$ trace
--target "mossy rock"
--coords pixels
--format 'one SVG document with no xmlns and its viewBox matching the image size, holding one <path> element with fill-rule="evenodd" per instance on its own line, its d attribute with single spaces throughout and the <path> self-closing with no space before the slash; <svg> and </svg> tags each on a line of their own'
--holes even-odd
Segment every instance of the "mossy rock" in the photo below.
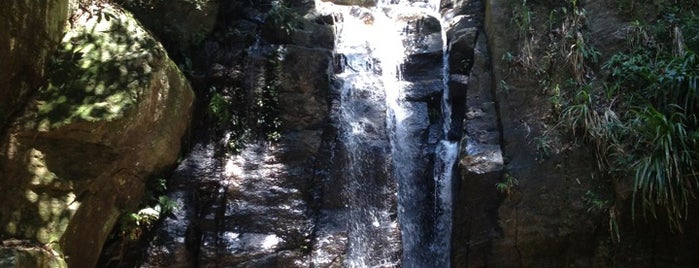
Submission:
<svg viewBox="0 0 699 268">
<path fill-rule="evenodd" d="M 12 125 L 3 141 L 5 148 L 0 155 L 0 201 L 3 205 L 0 209 L 0 235 L 31 241 L 39 244 L 61 246 L 59 252 L 71 267 L 94 267 L 104 243 L 120 215 L 141 203 L 144 196 L 147 178 L 153 174 L 165 171 L 177 161 L 181 142 L 189 126 L 194 95 L 190 85 L 159 43 L 127 12 L 106 3 L 98 3 L 73 16 L 72 26 L 63 39 L 60 51 L 50 66 L 46 84 L 30 101 L 23 113 Z"/>
<path fill-rule="evenodd" d="M 48 83 L 39 93 L 37 98 L 38 108 L 37 114 L 38 128 L 45 130 L 69 124 L 77 120 L 93 121 L 112 120 L 124 116 L 124 112 L 133 107 L 142 95 L 142 89 L 147 86 L 155 69 L 160 69 L 166 56 L 156 40 L 149 35 L 131 16 L 117 9 L 104 8 L 93 14 L 83 14 L 80 19 L 84 21 L 65 35 L 62 44 L 63 45 L 51 67 Z"/>
</svg>

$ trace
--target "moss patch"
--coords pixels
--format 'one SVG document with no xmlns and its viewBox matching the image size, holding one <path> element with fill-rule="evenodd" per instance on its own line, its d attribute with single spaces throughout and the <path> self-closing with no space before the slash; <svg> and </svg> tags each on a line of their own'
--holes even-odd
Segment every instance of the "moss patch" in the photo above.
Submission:
<svg viewBox="0 0 699 268">
<path fill-rule="evenodd" d="M 78 19 L 85 22 L 78 23 L 79 27 L 70 30 L 64 37 L 61 48 L 52 62 L 47 86 L 40 90 L 37 100 L 37 118 L 35 127 L 44 130 L 68 124 L 76 120 L 81 120 L 93 122 L 105 120 L 110 121 L 120 117 L 140 100 L 141 91 L 148 83 L 152 70 L 158 67 L 164 56 L 161 49 L 153 49 L 160 45 L 129 16 L 107 6 L 97 8 L 91 13 L 82 14 Z"/>
</svg>

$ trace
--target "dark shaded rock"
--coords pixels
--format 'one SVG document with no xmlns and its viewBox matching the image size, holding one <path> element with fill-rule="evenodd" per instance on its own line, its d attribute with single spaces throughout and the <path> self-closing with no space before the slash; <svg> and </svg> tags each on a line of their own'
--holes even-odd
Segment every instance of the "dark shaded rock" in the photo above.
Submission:
<svg viewBox="0 0 699 268">
<path fill-rule="evenodd" d="M 495 108 L 494 98 L 492 91 L 491 73 L 488 64 L 490 60 L 485 37 L 481 35 L 473 52 L 475 60 L 468 79 L 460 75 L 452 75 L 450 90 L 463 91 L 466 109 L 461 111 L 463 115 L 463 130 L 464 136 L 461 142 L 459 165 L 461 169 L 461 179 L 458 184 L 457 196 L 455 202 L 460 205 L 455 207 L 454 218 L 453 251 L 452 260 L 455 267 L 479 267 L 488 266 L 491 241 L 497 234 L 497 209 L 501 197 L 494 187 L 501 179 L 504 167 L 500 138 L 500 130 L 498 124 L 498 112 Z"/>
<path fill-rule="evenodd" d="M 405 14 L 398 14 L 395 19 L 405 24 L 401 34 L 402 40 L 405 47 L 406 58 L 403 64 L 401 64 L 401 75 L 405 81 L 414 82 L 418 82 L 422 80 L 431 80 L 443 78 L 443 42 L 441 34 L 441 26 L 439 20 L 426 14 L 421 14 L 407 13 Z"/>
<path fill-rule="evenodd" d="M 539 78 L 527 71 L 513 71 L 512 66 L 497 60 L 510 51 L 515 51 L 519 32 L 505 27 L 512 18 L 511 1 L 486 1 L 485 25 L 493 66 L 493 83 L 507 83 L 508 90 L 496 90 L 496 106 L 501 117 L 503 150 L 506 160 L 505 167 L 508 174 L 519 181 L 519 185 L 498 207 L 498 235 L 491 239 L 490 249 L 484 248 L 476 265 L 499 266 L 549 267 L 570 266 L 582 267 L 593 266 L 693 266 L 698 264 L 694 254 L 689 254 L 684 249 L 696 246 L 696 224 L 685 224 L 687 233 L 683 235 L 670 235 L 659 222 L 652 223 L 637 219 L 632 224 L 629 182 L 622 178 L 610 178 L 598 173 L 591 148 L 572 146 L 567 139 L 551 155 L 543 156 L 538 146 L 547 141 L 542 132 L 548 129 L 546 119 L 551 113 L 549 96 L 540 93 Z M 620 22 L 630 20 L 618 12 L 616 2 L 600 0 L 581 3 L 586 12 L 587 23 L 583 32 L 588 45 L 592 45 L 599 49 L 601 60 L 625 48 L 625 24 Z M 591 209 L 586 196 L 599 190 L 612 197 L 614 205 L 610 210 L 598 211 Z M 526 3 L 535 14 L 546 14 L 554 8 L 556 3 L 548 1 Z M 611 216 L 622 230 L 621 241 L 612 244 L 608 231 Z M 536 41 L 546 40 L 551 33 L 533 31 Z M 554 75 L 570 75 L 567 68 L 552 67 Z M 538 25 L 548 20 L 534 15 L 532 25 Z M 473 116 L 480 115 L 481 111 L 473 110 Z M 489 140 L 489 135 L 483 135 L 482 140 Z M 681 245 L 675 249 L 671 244 Z M 534 58 L 542 56 L 535 53 Z"/>
<path fill-rule="evenodd" d="M 477 28 L 466 28 L 455 34 L 457 36 L 455 40 L 450 40 L 449 47 L 450 54 L 449 57 L 449 68 L 452 73 L 457 73 L 466 74 L 472 67 L 474 60 L 473 50 L 476 44 L 477 32 L 478 32 Z"/>
<path fill-rule="evenodd" d="M 334 45 L 334 35 L 332 25 L 306 22 L 302 28 L 295 30 L 291 37 L 291 43 L 295 45 L 308 47 L 312 47 L 328 49 L 333 49 Z"/>
<path fill-rule="evenodd" d="M 287 46 L 283 64 L 283 70 L 279 92 L 280 98 L 280 105 L 286 112 L 281 114 L 283 121 L 286 122 L 285 127 L 291 130 L 314 129 L 322 129 L 323 125 L 326 121 L 328 111 L 327 96 L 329 89 L 329 81 L 327 76 L 318 74 L 329 74 L 332 60 L 331 51 L 319 48 L 308 48 L 297 46 Z"/>
<path fill-rule="evenodd" d="M 518 181 L 519 185 L 511 192 L 498 209 L 498 226 L 501 237 L 491 237 L 490 252 L 480 256 L 494 256 L 479 259 L 478 262 L 494 266 L 567 266 L 572 265 L 589 266 L 593 255 L 595 222 L 597 219 L 586 214 L 582 198 L 589 187 L 593 166 L 589 152 L 584 150 L 572 153 L 566 153 L 542 161 L 535 145 L 535 139 L 541 137 L 544 125 L 542 121 L 548 112 L 549 102 L 548 97 L 534 93 L 538 88 L 536 79 L 529 78 L 521 75 L 511 76 L 507 65 L 498 60 L 508 51 L 513 51 L 517 32 L 500 26 L 509 24 L 512 12 L 510 2 L 493 0 L 486 2 L 485 28 L 493 65 L 493 88 L 499 114 L 502 133 L 502 143 L 507 174 Z M 514 83 L 510 91 L 496 90 L 505 76 Z"/>
<path fill-rule="evenodd" d="M 436 98 L 441 98 L 441 94 L 444 87 L 444 81 L 441 79 L 435 79 L 431 80 L 419 81 L 411 83 L 406 83 L 403 88 L 406 100 L 411 101 L 419 101 L 426 102 L 431 99 Z"/>
<path fill-rule="evenodd" d="M 175 1 L 151 1 L 147 2 L 135 1 L 124 1 L 123 5 L 128 10 L 132 12 L 136 18 L 160 40 L 171 54 L 178 57 L 182 53 L 200 45 L 212 32 L 218 16 L 219 9 L 219 5 L 217 1 L 209 0 L 187 1 L 189 0 L 179 0 Z"/>
<path fill-rule="evenodd" d="M 14 114 L 20 111 L 27 100 L 40 86 L 46 74 L 45 69 L 50 57 L 59 43 L 64 31 L 68 16 L 68 0 L 53 1 L 47 0 L 29 2 L 27 1 L 13 0 L 5 2 L 0 14 L 0 28 L 4 29 L 0 33 L 0 56 L 3 60 L 0 66 L 0 104 L 0 135 L 4 135 L 7 125 Z"/>
<path fill-rule="evenodd" d="M 401 71 L 405 81 L 416 82 L 427 80 L 433 80 L 437 79 L 441 80 L 443 75 L 442 68 L 441 68 L 443 60 L 442 54 L 440 49 L 440 53 L 426 54 L 421 54 L 409 55 L 401 66 Z"/>
<path fill-rule="evenodd" d="M 347 246 L 348 241 L 347 232 L 347 217 L 344 210 L 320 210 L 317 220 L 318 224 L 315 229 L 314 236 L 313 250 L 311 254 L 311 263 L 320 267 L 344 267 L 344 256 Z M 335 196 L 332 192 L 324 191 L 328 197 L 327 199 L 331 199 Z"/>
<path fill-rule="evenodd" d="M 208 206 L 212 205 L 207 199 L 210 194 L 214 194 L 220 192 L 220 185 L 211 182 L 219 181 L 219 177 L 211 167 L 219 165 L 214 156 L 213 147 L 197 144 L 175 170 L 171 179 L 170 187 L 171 191 L 168 195 L 168 199 L 176 201 L 176 206 L 173 210 L 171 216 L 165 218 L 157 229 L 145 252 L 146 258 L 139 267 L 191 267 L 197 265 L 202 239 L 202 232 L 199 221 L 199 206 Z M 207 183 L 200 186 L 194 181 L 201 181 Z M 201 196 L 199 188 L 213 193 L 204 192 Z M 199 201 L 202 205 L 196 205 Z"/>
<path fill-rule="evenodd" d="M 300 18 L 288 18 L 292 22 L 279 21 L 268 17 L 267 20 L 261 29 L 261 36 L 264 40 L 273 44 L 291 44 L 299 46 L 332 49 L 334 45 L 333 29 L 331 25 L 326 24 Z"/>
<path fill-rule="evenodd" d="M 376 5 L 376 0 L 322 0 L 325 2 L 330 2 L 339 5 L 345 5 L 362 6 L 367 7 Z"/>
<path fill-rule="evenodd" d="M 217 137 L 199 142 L 176 170 L 174 176 L 176 184 L 169 196 L 182 206 L 174 212 L 176 219 L 165 219 L 162 226 L 157 228 L 155 237 L 149 242 L 147 255 L 141 267 L 307 267 L 314 225 L 314 211 L 310 204 L 314 189 L 311 183 L 316 175 L 315 159 L 328 159 L 320 149 L 329 115 L 329 75 L 332 59 L 331 51 L 323 47 L 332 47 L 332 37 L 329 26 L 311 25 L 312 27 L 295 29 L 293 35 L 282 41 L 293 44 L 281 46 L 269 44 L 264 37 L 255 44 L 236 38 L 207 42 L 204 63 L 208 66 L 205 81 L 219 90 L 238 105 L 235 116 L 246 116 L 253 125 L 263 119 L 256 117 L 256 94 L 269 93 L 277 101 L 265 103 L 264 109 L 278 111 L 279 126 L 278 130 L 279 138 L 275 142 L 264 141 L 257 137 L 244 142 L 237 153 L 218 154 Z M 230 22 L 241 31 L 251 34 L 254 41 L 266 31 L 257 25 L 240 21 Z M 256 16 L 264 17 L 265 13 L 249 6 L 243 21 Z M 236 125 L 229 128 L 236 131 L 246 126 Z M 227 133 L 212 133 L 223 137 Z M 247 131 L 260 131 L 252 128 Z"/>
</svg>

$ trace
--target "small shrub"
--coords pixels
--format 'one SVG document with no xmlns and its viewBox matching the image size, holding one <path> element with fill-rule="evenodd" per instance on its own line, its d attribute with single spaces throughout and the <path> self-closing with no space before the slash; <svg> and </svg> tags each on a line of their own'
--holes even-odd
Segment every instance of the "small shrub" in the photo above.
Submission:
<svg viewBox="0 0 699 268">
<path fill-rule="evenodd" d="M 679 111 L 667 116 L 652 107 L 648 107 L 636 113 L 636 117 L 632 122 L 633 127 L 637 132 L 639 142 L 635 151 L 644 152 L 634 164 L 635 173 L 634 188 L 634 200 L 640 199 L 645 211 L 649 211 L 653 217 L 657 217 L 656 207 L 663 208 L 671 227 L 681 229 L 680 221 L 686 217 L 690 199 L 694 199 L 696 189 L 699 185 L 699 181 L 693 163 L 698 159 L 696 150 L 699 133 L 687 128 L 691 126 L 696 126 L 697 121 L 695 115 L 686 115 Z"/>
<path fill-rule="evenodd" d="M 215 88 L 211 88 L 212 95 L 208 105 L 209 109 L 209 113 L 214 119 L 219 127 L 224 128 L 231 118 L 231 115 L 229 111 L 230 102 L 224 97 L 221 93 L 217 92 Z"/>
<path fill-rule="evenodd" d="M 519 186 L 519 181 L 514 177 L 508 173 L 505 173 L 503 177 L 503 181 L 499 182 L 495 184 L 497 190 L 502 193 L 508 196 L 512 194 L 515 189 Z"/>
<path fill-rule="evenodd" d="M 274 27 L 280 29 L 288 35 L 294 31 L 302 26 L 302 18 L 282 0 L 277 3 L 273 4 L 271 9 L 268 14 L 266 21 L 268 23 Z"/>
</svg>

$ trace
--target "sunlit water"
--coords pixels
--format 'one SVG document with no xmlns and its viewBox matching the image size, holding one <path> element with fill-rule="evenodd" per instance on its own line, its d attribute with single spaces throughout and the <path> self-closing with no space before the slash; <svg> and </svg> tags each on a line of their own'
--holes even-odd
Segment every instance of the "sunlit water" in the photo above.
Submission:
<svg viewBox="0 0 699 268">
<path fill-rule="evenodd" d="M 404 101 L 404 88 L 409 82 L 404 80 L 399 68 L 406 59 L 406 46 L 408 37 L 405 31 L 407 21 L 418 16 L 429 16 L 439 19 L 439 0 L 420 1 L 382 0 L 372 8 L 342 6 L 316 1 L 317 9 L 326 14 L 332 14 L 335 19 L 335 50 L 343 67 L 337 78 L 343 81 L 340 100 L 341 139 L 346 148 L 347 172 L 351 182 L 347 185 L 349 220 L 348 235 L 349 243 L 345 265 L 349 267 L 449 267 L 452 208 L 452 172 L 458 149 L 457 142 L 445 140 L 451 125 L 451 112 L 447 82 L 448 77 L 447 50 L 445 32 L 441 30 L 443 60 L 441 74 L 443 81 L 442 117 L 443 121 L 442 132 L 443 140 L 436 145 L 434 171 L 435 194 L 431 197 L 425 195 L 425 179 L 414 164 L 426 158 L 423 141 L 416 139 L 415 131 L 428 128 L 427 107 L 424 103 Z M 391 173 L 398 187 L 398 193 L 387 193 L 384 188 L 375 189 L 368 187 L 377 176 L 390 176 Z M 384 196 L 398 194 L 398 217 L 399 227 L 391 216 Z M 390 154 L 389 163 L 378 163 L 374 156 L 384 153 Z M 379 114 L 385 114 L 383 122 L 376 119 Z M 400 241 L 394 241 L 396 232 L 400 232 Z M 383 168 L 387 169 L 383 175 L 375 173 Z M 396 259 L 396 252 L 402 252 L 402 259 Z M 390 149 L 383 148 L 387 138 Z M 432 208 L 425 208 L 425 203 L 433 204 Z"/>
</svg>

